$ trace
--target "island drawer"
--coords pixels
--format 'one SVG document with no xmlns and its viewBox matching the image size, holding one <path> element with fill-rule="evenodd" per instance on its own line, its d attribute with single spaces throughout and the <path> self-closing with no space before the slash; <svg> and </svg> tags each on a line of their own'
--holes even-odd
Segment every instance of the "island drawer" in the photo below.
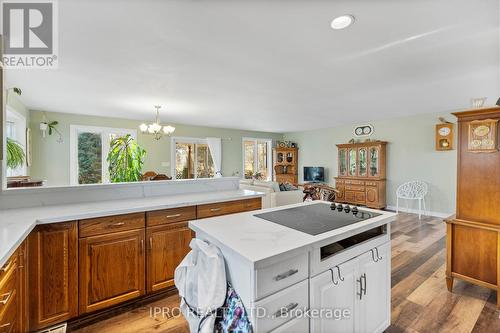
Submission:
<svg viewBox="0 0 500 333">
<path fill-rule="evenodd" d="M 256 293 L 255 297 L 257 301 L 262 298 L 296 283 L 308 278 L 308 253 L 304 253 L 302 254 L 291 258 L 262 268 L 256 269 L 255 274 L 255 287 Z"/>
<path fill-rule="evenodd" d="M 309 295 L 308 280 L 305 280 L 294 285 L 255 303 L 253 307 L 254 311 L 253 315 L 255 327 L 255 332 L 268 332 L 296 318 L 297 313 L 302 315 L 308 310 L 309 300 Z"/>
<path fill-rule="evenodd" d="M 166 224 L 176 222 L 187 221 L 196 219 L 196 206 L 190 206 L 188 207 L 184 207 L 169 209 L 154 211 L 147 212 L 146 215 L 147 226 L 153 226 Z"/>
<path fill-rule="evenodd" d="M 131 213 L 133 214 L 118 215 L 106 217 L 89 219 L 79 221 L 79 236 L 80 238 L 123 231 L 145 228 L 145 213 Z"/>
</svg>

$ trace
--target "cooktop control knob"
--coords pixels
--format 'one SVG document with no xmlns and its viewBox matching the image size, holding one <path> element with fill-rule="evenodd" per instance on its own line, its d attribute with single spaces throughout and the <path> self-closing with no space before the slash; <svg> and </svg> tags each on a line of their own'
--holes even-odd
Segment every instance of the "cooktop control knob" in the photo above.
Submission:
<svg viewBox="0 0 500 333">
<path fill-rule="evenodd" d="M 352 212 L 355 216 L 358 212 L 358 209 L 356 206 L 352 208 Z"/>
<path fill-rule="evenodd" d="M 337 207 L 337 209 L 340 213 L 343 209 L 343 208 L 342 204 L 338 204 Z"/>
<path fill-rule="evenodd" d="M 351 210 L 350 206 L 347 204 L 346 204 L 344 208 L 345 213 L 349 213 Z"/>
<path fill-rule="evenodd" d="M 333 201 L 330 206 L 331 211 L 332 210 L 335 210 L 336 209 L 336 205 Z"/>
</svg>

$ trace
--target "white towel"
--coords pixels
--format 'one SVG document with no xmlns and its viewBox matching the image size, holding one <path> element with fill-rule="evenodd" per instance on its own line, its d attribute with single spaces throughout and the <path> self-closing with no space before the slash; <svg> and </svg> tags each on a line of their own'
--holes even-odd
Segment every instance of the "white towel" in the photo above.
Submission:
<svg viewBox="0 0 500 333">
<path fill-rule="evenodd" d="M 212 333 L 214 329 L 216 310 L 224 304 L 226 295 L 227 285 L 224 259 L 220 250 L 215 245 L 209 244 L 204 241 L 197 239 L 193 239 L 190 243 L 191 250 L 176 269 L 174 276 L 176 286 L 182 299 L 181 304 L 181 310 L 188 322 L 190 327 L 190 332 Z"/>
</svg>

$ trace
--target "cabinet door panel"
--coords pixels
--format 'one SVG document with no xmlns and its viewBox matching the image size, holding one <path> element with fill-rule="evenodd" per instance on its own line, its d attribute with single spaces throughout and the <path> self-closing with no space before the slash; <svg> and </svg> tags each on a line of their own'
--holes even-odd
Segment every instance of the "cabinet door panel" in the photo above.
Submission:
<svg viewBox="0 0 500 333">
<path fill-rule="evenodd" d="M 86 313 L 100 309 L 143 295 L 145 287 L 144 282 L 144 231 L 142 229 L 80 239 L 80 313 Z"/>
<path fill-rule="evenodd" d="M 367 332 L 383 332 L 390 324 L 390 316 L 391 312 L 390 305 L 390 242 L 378 247 L 378 260 L 376 251 L 372 255 L 371 251 L 360 257 L 360 274 L 366 274 L 364 295 L 360 301 L 361 306 L 360 316 L 362 323 L 365 327 L 360 331 Z"/>
<path fill-rule="evenodd" d="M 78 315 L 78 245 L 77 222 L 69 222 L 44 225 L 39 225 L 28 237 L 29 283 L 30 302 L 29 306 L 30 330 L 34 330 L 67 320 Z"/>
<path fill-rule="evenodd" d="M 175 269 L 190 250 L 189 245 L 192 238 L 192 234 L 189 228 L 187 222 L 182 222 L 170 224 L 166 226 L 152 227 L 147 230 L 148 249 L 147 270 L 147 291 L 151 292 L 166 288 L 174 285 L 174 273 Z"/>
<path fill-rule="evenodd" d="M 378 202 L 378 191 L 377 187 L 366 187 L 366 202 L 368 205 L 371 204 L 377 204 Z"/>
<path fill-rule="evenodd" d="M 356 317 L 355 314 L 357 305 L 356 294 L 359 290 L 356 274 L 357 270 L 357 259 L 353 259 L 343 264 L 339 265 L 340 274 L 343 278 L 343 281 L 339 279 L 338 270 L 333 267 L 333 279 L 338 283 L 334 284 L 332 280 L 332 271 L 329 270 L 315 277 L 310 280 L 310 288 L 311 298 L 310 311 L 320 311 L 323 309 L 347 309 L 350 313 L 349 318 L 344 318 L 339 320 L 325 314 L 315 316 L 311 316 L 311 332 L 316 333 L 343 332 L 358 332 L 355 321 Z"/>
</svg>

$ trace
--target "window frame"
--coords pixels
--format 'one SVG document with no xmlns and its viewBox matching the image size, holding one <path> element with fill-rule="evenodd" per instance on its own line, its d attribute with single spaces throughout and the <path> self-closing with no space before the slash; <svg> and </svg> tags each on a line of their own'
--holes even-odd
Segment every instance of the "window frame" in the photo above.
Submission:
<svg viewBox="0 0 500 333">
<path fill-rule="evenodd" d="M 124 135 L 129 134 L 137 141 L 137 129 L 118 128 L 97 126 L 77 125 L 70 125 L 70 185 L 95 185 L 93 184 L 79 184 L 78 179 L 79 170 L 78 159 L 78 134 L 83 132 L 99 134 L 101 135 L 101 143 L 102 147 L 101 152 L 101 178 L 102 182 L 97 184 L 110 184 L 110 179 L 108 169 L 107 155 L 109 154 L 111 140 L 108 138 L 112 134 Z"/>
<path fill-rule="evenodd" d="M 272 146 L 273 140 L 270 138 L 262 138 L 242 137 L 242 141 L 241 145 L 242 149 L 242 171 L 241 178 L 245 180 L 245 141 L 254 141 L 254 170 L 258 170 L 258 142 L 265 142 L 267 145 L 267 160 L 268 162 L 267 171 L 268 169 L 266 181 L 270 181 L 273 179 L 274 171 L 272 165 Z"/>
<path fill-rule="evenodd" d="M 5 137 L 7 137 L 7 123 L 13 124 L 13 132 L 15 137 L 14 140 L 21 144 L 22 147 L 25 154 L 25 158 L 27 158 L 26 149 L 26 137 L 27 121 L 26 117 L 8 105 L 6 109 L 5 126 Z M 5 177 L 10 177 L 27 176 L 27 166 L 26 159 L 22 166 L 13 170 L 6 167 Z"/>
<path fill-rule="evenodd" d="M 208 147 L 208 142 L 206 138 L 186 137 L 171 137 L 171 145 L 170 147 L 171 151 L 171 155 L 170 170 L 172 179 L 176 179 L 176 143 L 187 143 L 196 145 L 199 144 L 206 144 Z M 211 179 L 216 177 L 199 178 L 198 176 L 197 163 L 194 163 L 194 178 L 186 178 L 189 179 Z M 197 155 L 197 146 L 195 146 L 195 150 L 194 154 L 195 160 Z M 209 154 L 211 154 L 209 146 Z"/>
</svg>

